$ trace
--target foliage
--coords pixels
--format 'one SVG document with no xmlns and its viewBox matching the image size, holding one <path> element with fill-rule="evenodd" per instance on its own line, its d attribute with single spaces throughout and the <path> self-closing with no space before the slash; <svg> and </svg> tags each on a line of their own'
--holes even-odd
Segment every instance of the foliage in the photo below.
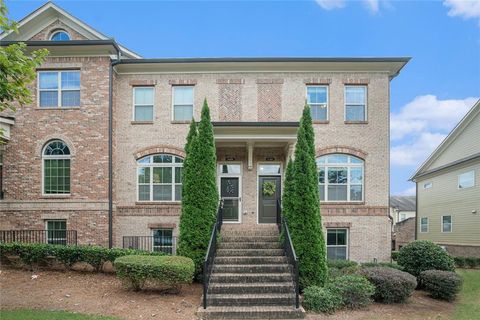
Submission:
<svg viewBox="0 0 480 320">
<path fill-rule="evenodd" d="M 299 260 L 299 265 L 300 287 L 305 288 L 312 285 L 323 286 L 327 279 L 328 274 L 326 260 L 326 249 L 323 232 L 321 225 L 320 208 L 318 189 L 318 175 L 315 161 L 314 140 L 314 135 L 310 110 L 307 104 L 304 109 L 297 135 L 297 141 L 295 149 L 295 159 L 293 163 L 293 175 L 291 171 L 290 173 L 292 180 L 286 181 L 286 185 L 287 191 L 284 195 L 285 215 L 288 219 L 288 223 L 294 247 Z"/>
<path fill-rule="evenodd" d="M 460 268 L 476 268 L 480 267 L 480 258 L 474 257 L 454 257 L 455 265 Z"/>
<path fill-rule="evenodd" d="M 462 268 L 466 266 L 466 257 L 454 257 L 454 260 L 456 267 Z"/>
<path fill-rule="evenodd" d="M 186 167 L 184 167 L 182 201 L 182 213 L 180 223 L 180 238 L 178 252 L 181 255 L 191 258 L 195 264 L 195 275 L 199 278 L 201 274 L 204 258 L 207 250 L 212 228 L 215 222 L 219 196 L 216 184 L 216 152 L 214 140 L 213 129 L 210 118 L 210 111 L 206 100 L 205 99 L 201 114 L 201 120 L 198 126 L 192 124 L 187 138 L 186 151 Z"/>
<path fill-rule="evenodd" d="M 398 257 L 399 251 L 392 251 L 391 253 L 391 257 L 393 261 L 397 261 Z"/>
<path fill-rule="evenodd" d="M 418 240 L 412 242 L 401 248 L 397 261 L 399 265 L 403 267 L 405 271 L 417 277 L 418 277 L 421 272 L 427 270 L 435 270 L 454 271 L 455 267 L 453 258 L 444 250 L 439 246 L 430 241 Z"/>
<path fill-rule="evenodd" d="M 328 289 L 316 286 L 307 287 L 304 291 L 304 297 L 303 304 L 306 309 L 311 310 L 317 312 L 322 312 L 331 314 L 342 307 L 342 297 Z"/>
<path fill-rule="evenodd" d="M 389 262 L 368 262 L 366 263 L 362 263 L 361 266 L 362 268 L 377 267 L 383 267 L 395 269 L 402 271 L 403 271 L 403 267 L 398 264 L 399 263 Z"/>
<path fill-rule="evenodd" d="M 359 267 L 357 262 L 348 260 L 329 260 L 327 261 L 328 269 L 328 277 L 329 281 L 331 281 L 336 278 L 344 275 L 355 274 L 358 270 Z"/>
<path fill-rule="evenodd" d="M 455 309 L 451 319 L 460 320 L 465 320 L 476 319 L 480 313 L 480 270 L 457 270 L 458 274 L 462 277 L 463 283 L 462 289 L 456 302 L 455 303 Z"/>
<path fill-rule="evenodd" d="M 366 277 L 375 287 L 375 294 L 373 295 L 373 299 L 378 302 L 387 303 L 394 303 L 403 302 L 411 296 L 417 285 L 416 278 L 410 274 L 399 270 L 388 267 L 370 267 L 361 270 L 360 274 Z"/>
<path fill-rule="evenodd" d="M 116 259 L 114 263 L 117 276 L 124 281 L 135 290 L 141 290 L 147 281 L 156 283 L 170 287 L 177 287 L 183 284 L 190 284 L 193 279 L 195 268 L 194 263 L 192 259 L 180 256 L 150 256 L 128 255 Z"/>
<path fill-rule="evenodd" d="M 151 252 L 128 249 L 112 248 L 112 249 L 96 246 L 72 246 L 41 244 L 15 243 L 0 243 L 0 256 L 5 256 L 12 255 L 19 256 L 23 263 L 30 266 L 41 263 L 45 263 L 49 257 L 54 257 L 61 262 L 65 264 L 65 266 L 69 267 L 78 262 L 85 262 L 91 265 L 99 272 L 104 262 L 114 262 L 116 258 L 127 255 L 150 255 L 159 256 L 165 254 L 161 252 Z"/>
<path fill-rule="evenodd" d="M 0 310 L 0 319 L 5 320 L 26 320 L 24 319 L 33 320 L 119 320 L 118 318 L 102 316 L 91 315 L 87 315 L 62 311 L 35 310 L 29 310 L 21 309 L 19 310 Z"/>
<path fill-rule="evenodd" d="M 328 260 L 327 262 L 328 268 L 334 268 L 341 269 L 346 268 L 357 267 L 358 265 L 358 263 L 354 261 L 348 260 Z"/>
<path fill-rule="evenodd" d="M 375 288 L 365 277 L 357 275 L 345 275 L 337 278 L 327 284 L 326 288 L 332 292 L 337 294 L 342 297 L 342 305 L 347 308 L 352 309 L 357 309 L 365 307 L 371 303 L 371 298 L 375 291 Z"/>
<path fill-rule="evenodd" d="M 457 274 L 455 272 L 438 270 L 428 270 L 421 272 L 419 277 L 422 285 L 425 289 L 433 298 L 445 300 L 449 301 L 453 301 L 458 293 L 460 292 L 462 284 L 462 278 Z"/>
</svg>

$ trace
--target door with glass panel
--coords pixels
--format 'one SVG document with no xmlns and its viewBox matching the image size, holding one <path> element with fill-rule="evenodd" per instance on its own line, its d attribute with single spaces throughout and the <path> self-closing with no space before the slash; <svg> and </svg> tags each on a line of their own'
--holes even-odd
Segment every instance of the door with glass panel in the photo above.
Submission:
<svg viewBox="0 0 480 320">
<path fill-rule="evenodd" d="M 241 164 L 222 164 L 220 167 L 219 178 L 219 182 L 220 196 L 223 201 L 223 222 L 240 222 L 241 212 Z"/>
</svg>

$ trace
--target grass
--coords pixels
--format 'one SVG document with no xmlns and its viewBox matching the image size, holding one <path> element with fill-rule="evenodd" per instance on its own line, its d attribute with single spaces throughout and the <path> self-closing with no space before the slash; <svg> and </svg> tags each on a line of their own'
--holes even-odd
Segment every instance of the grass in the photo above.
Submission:
<svg viewBox="0 0 480 320">
<path fill-rule="evenodd" d="M 118 320 L 118 318 L 109 317 L 101 316 L 87 315 L 62 311 L 31 310 L 23 310 L 14 310 L 10 311 L 0 310 L 0 319 L 3 320 L 68 320 Z"/>
<path fill-rule="evenodd" d="M 459 295 L 458 299 L 456 303 L 452 319 L 461 320 L 478 319 L 480 312 L 480 270 L 476 270 L 458 269 L 456 273 L 460 274 L 464 281 L 462 290 Z"/>
</svg>

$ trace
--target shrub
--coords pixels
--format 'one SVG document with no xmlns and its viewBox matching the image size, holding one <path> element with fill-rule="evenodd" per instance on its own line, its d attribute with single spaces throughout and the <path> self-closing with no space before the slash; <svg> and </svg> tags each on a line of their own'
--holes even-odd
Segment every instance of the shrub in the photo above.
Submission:
<svg viewBox="0 0 480 320">
<path fill-rule="evenodd" d="M 400 249 L 397 263 L 403 267 L 405 271 L 417 277 L 423 271 L 436 269 L 435 270 L 453 271 L 455 270 L 453 258 L 444 250 L 439 246 L 430 241 L 413 241 Z"/>
<path fill-rule="evenodd" d="M 466 257 L 465 260 L 466 267 L 467 266 L 471 268 L 475 268 L 477 265 L 477 261 L 478 259 L 474 257 Z"/>
<path fill-rule="evenodd" d="M 466 258 L 464 257 L 454 257 L 454 259 L 456 267 L 462 268 L 466 266 Z"/>
<path fill-rule="evenodd" d="M 149 281 L 170 287 L 177 287 L 183 284 L 188 284 L 192 282 L 195 270 L 195 266 L 193 260 L 189 258 L 178 256 L 148 256 L 128 255 L 116 259 L 114 263 L 117 272 L 117 276 L 134 289 L 138 290 L 142 289 L 145 283 Z"/>
<path fill-rule="evenodd" d="M 357 267 L 358 265 L 358 263 L 354 261 L 346 260 L 328 260 L 327 262 L 328 268 L 334 268 L 341 269 L 351 267 Z"/>
<path fill-rule="evenodd" d="M 366 262 L 368 263 L 363 263 L 360 265 L 364 268 L 378 267 L 382 267 L 396 269 L 402 271 L 403 271 L 403 267 L 396 263 L 384 262 Z"/>
<path fill-rule="evenodd" d="M 392 251 L 391 253 L 391 257 L 393 261 L 397 261 L 399 253 L 399 251 Z"/>
<path fill-rule="evenodd" d="M 420 280 L 425 289 L 433 298 L 445 300 L 450 301 L 454 300 L 456 295 L 460 291 L 462 284 L 462 280 L 460 276 L 454 272 L 437 270 L 429 270 L 421 272 L 420 276 Z"/>
<path fill-rule="evenodd" d="M 342 304 L 342 297 L 328 289 L 316 286 L 307 287 L 304 291 L 304 298 L 303 305 L 308 309 L 317 312 L 322 312 L 330 314 L 341 308 Z"/>
<path fill-rule="evenodd" d="M 374 300 L 378 302 L 389 303 L 394 303 L 403 302 L 410 297 L 417 285 L 416 278 L 410 274 L 399 270 L 387 267 L 371 267 L 360 270 L 360 274 L 364 275 L 375 287 L 375 293 L 373 296 Z"/>
<path fill-rule="evenodd" d="M 345 267 L 340 269 L 336 268 L 328 268 L 328 280 L 331 281 L 341 276 L 348 275 L 356 274 L 358 270 L 358 266 L 353 266 L 349 267 Z"/>
<path fill-rule="evenodd" d="M 375 293 L 375 288 L 365 277 L 357 275 L 344 275 L 346 276 L 341 276 L 335 279 L 325 287 L 333 293 L 338 294 L 342 299 L 342 305 L 350 309 L 356 309 L 365 307 L 371 303 L 371 296 Z"/>
</svg>

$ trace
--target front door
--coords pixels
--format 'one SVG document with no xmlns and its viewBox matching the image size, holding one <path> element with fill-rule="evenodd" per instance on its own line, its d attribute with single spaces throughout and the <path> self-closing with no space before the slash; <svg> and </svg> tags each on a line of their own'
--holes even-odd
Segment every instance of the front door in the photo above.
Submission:
<svg viewBox="0 0 480 320">
<path fill-rule="evenodd" d="M 241 186 L 240 177 L 220 177 L 220 191 L 221 197 L 224 202 L 223 207 L 223 222 L 239 222 L 240 212 L 241 196 Z"/>
<path fill-rule="evenodd" d="M 281 176 L 259 176 L 259 188 L 258 192 L 259 206 L 259 223 L 277 223 L 277 209 L 278 201 L 281 197 Z"/>
</svg>

